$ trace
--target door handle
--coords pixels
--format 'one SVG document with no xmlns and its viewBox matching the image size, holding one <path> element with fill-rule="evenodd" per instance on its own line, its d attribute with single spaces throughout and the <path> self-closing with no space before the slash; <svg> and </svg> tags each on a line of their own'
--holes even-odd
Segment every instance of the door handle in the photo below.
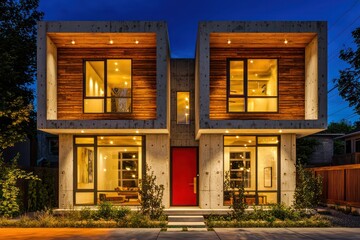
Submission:
<svg viewBox="0 0 360 240">
<path fill-rule="evenodd" d="M 194 194 L 198 193 L 197 192 L 197 177 L 194 177 Z"/>
</svg>

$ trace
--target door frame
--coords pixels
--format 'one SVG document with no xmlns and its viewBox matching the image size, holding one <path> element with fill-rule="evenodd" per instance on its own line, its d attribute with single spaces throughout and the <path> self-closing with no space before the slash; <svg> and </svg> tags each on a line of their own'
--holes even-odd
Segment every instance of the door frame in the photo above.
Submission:
<svg viewBox="0 0 360 240">
<path fill-rule="evenodd" d="M 187 207 L 185 206 L 194 207 L 199 206 L 199 147 L 197 146 L 171 146 L 170 149 L 170 206 L 173 207 Z M 196 195 L 196 205 L 180 205 L 182 206 L 177 205 L 173 205 L 172 198 L 173 186 L 172 188 L 173 174 L 172 170 L 173 160 L 173 149 L 176 148 L 191 148 L 196 150 L 196 166 L 197 170 L 196 179 L 196 190 L 197 188 Z"/>
</svg>

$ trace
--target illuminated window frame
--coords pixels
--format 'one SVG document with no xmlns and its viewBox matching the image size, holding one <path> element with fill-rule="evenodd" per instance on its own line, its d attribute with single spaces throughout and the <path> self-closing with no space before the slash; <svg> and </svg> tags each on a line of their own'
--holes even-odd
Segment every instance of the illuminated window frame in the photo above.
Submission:
<svg viewBox="0 0 360 240">
<path fill-rule="evenodd" d="M 239 114 L 248 113 L 252 114 L 263 113 L 278 113 L 279 109 L 279 70 L 278 66 L 279 66 L 277 58 L 228 58 L 227 61 L 227 103 L 226 107 L 227 113 L 241 113 Z M 248 93 L 248 60 L 276 60 L 277 72 L 277 77 L 276 81 L 277 87 L 276 95 L 272 96 L 249 96 Z M 243 94 L 237 94 L 239 95 L 231 94 L 229 93 L 231 92 L 230 85 L 230 65 L 232 61 L 242 61 L 243 63 Z M 252 98 L 266 99 L 267 98 L 272 99 L 276 98 L 276 111 L 248 111 L 248 100 Z M 244 99 L 244 111 L 230 111 L 229 105 L 230 99 L 230 98 L 237 99 Z"/>
<path fill-rule="evenodd" d="M 84 59 L 83 62 L 83 113 L 88 114 L 127 114 L 132 113 L 133 109 L 133 74 L 132 70 L 133 68 L 132 59 L 126 58 L 107 58 L 105 59 Z M 107 96 L 108 92 L 107 91 L 107 77 L 108 73 L 107 68 L 107 64 L 108 60 L 128 60 L 130 61 L 131 71 L 130 82 L 131 80 L 130 89 L 130 96 L 128 97 L 111 97 Z M 103 96 L 86 96 L 87 85 L 86 82 L 86 63 L 89 62 L 93 62 L 91 61 L 103 62 L 104 68 L 104 91 Z M 130 107 L 129 111 L 118 111 L 114 112 L 110 111 L 107 111 L 108 99 L 116 99 L 114 98 L 130 99 Z M 103 111 L 95 112 L 86 112 L 85 109 L 85 102 L 86 100 L 90 100 L 92 99 L 96 99 L 103 100 Z"/>
<path fill-rule="evenodd" d="M 177 124 L 190 124 L 190 100 L 191 102 L 190 96 L 190 92 L 188 91 L 178 91 L 180 92 L 176 92 L 176 108 Z"/>
</svg>

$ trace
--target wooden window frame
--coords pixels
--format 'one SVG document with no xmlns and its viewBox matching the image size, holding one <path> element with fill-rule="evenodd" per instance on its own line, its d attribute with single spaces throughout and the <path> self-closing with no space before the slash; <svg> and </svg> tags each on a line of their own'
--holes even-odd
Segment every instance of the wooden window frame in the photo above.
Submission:
<svg viewBox="0 0 360 240">
<path fill-rule="evenodd" d="M 102 58 L 100 59 L 83 59 L 83 99 L 82 110 L 83 114 L 132 114 L 133 112 L 133 59 L 131 58 Z M 107 112 L 107 99 L 113 97 L 108 97 L 107 94 L 107 61 L 109 60 L 129 60 L 131 61 L 130 65 L 131 65 L 131 96 L 129 97 L 120 97 L 123 98 L 130 98 L 130 111 L 128 112 Z M 86 62 L 90 62 L 93 61 L 102 61 L 104 64 L 104 96 L 100 97 L 87 97 L 86 94 Z M 101 99 L 105 102 L 103 103 L 104 111 L 102 112 L 97 113 L 89 112 L 85 112 L 84 103 L 85 105 L 85 99 Z"/>
<path fill-rule="evenodd" d="M 228 58 L 227 60 L 226 75 L 226 84 L 227 94 L 226 109 L 227 113 L 234 114 L 258 114 L 275 113 L 279 113 L 279 63 L 278 58 Z M 264 60 L 262 59 L 272 60 L 276 60 L 277 72 L 277 95 L 275 96 L 249 96 L 248 93 L 248 60 Z M 233 61 L 243 61 L 244 71 L 243 79 L 244 83 L 244 87 L 243 94 L 241 95 L 230 95 L 230 62 Z M 251 98 L 264 98 L 262 99 L 271 98 L 276 98 L 277 100 L 277 110 L 275 111 L 268 111 L 262 112 L 258 111 L 254 112 L 249 112 L 248 109 L 248 99 Z M 240 99 L 243 98 L 244 100 L 244 110 L 243 112 L 235 111 L 230 111 L 229 106 L 229 99 L 232 98 L 236 98 Z"/>
</svg>

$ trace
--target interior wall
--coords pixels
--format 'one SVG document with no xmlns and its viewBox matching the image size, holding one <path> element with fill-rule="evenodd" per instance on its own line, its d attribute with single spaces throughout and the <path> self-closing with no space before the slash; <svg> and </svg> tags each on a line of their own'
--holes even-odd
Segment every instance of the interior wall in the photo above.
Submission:
<svg viewBox="0 0 360 240">
<path fill-rule="evenodd" d="M 318 119 L 318 61 L 318 38 L 316 37 L 305 47 L 305 120 L 314 120 Z"/>
<path fill-rule="evenodd" d="M 47 55 L 46 62 L 46 91 L 47 95 L 46 104 L 47 116 L 47 120 L 56 120 L 57 118 L 57 49 L 55 45 L 48 36 L 47 38 L 46 45 L 46 51 Z"/>
</svg>

